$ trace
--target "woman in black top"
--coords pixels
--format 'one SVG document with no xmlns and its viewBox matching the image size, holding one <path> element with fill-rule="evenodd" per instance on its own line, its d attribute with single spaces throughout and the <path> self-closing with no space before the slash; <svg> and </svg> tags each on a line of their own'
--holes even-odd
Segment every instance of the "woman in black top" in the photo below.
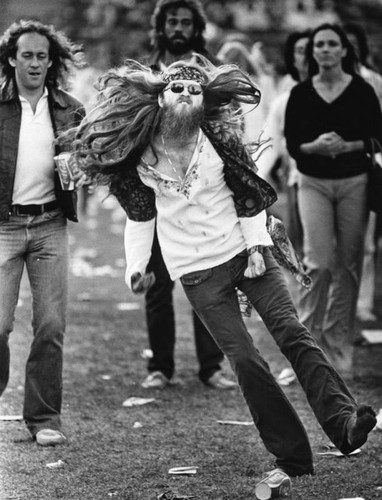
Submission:
<svg viewBox="0 0 382 500">
<path fill-rule="evenodd" d="M 299 306 L 301 320 L 313 333 L 339 371 L 347 378 L 352 378 L 353 342 L 356 306 L 361 274 L 364 239 L 368 216 L 366 197 L 367 171 L 370 161 L 367 155 L 367 147 L 371 137 L 382 138 L 382 116 L 379 102 L 372 87 L 355 73 L 355 56 L 353 48 L 342 29 L 338 25 L 324 24 L 314 30 L 307 48 L 310 78 L 293 89 L 286 109 L 285 134 L 289 153 L 295 158 L 300 175 L 299 184 L 299 204 L 304 236 L 304 261 L 314 282 L 311 291 L 301 291 Z"/>
</svg>

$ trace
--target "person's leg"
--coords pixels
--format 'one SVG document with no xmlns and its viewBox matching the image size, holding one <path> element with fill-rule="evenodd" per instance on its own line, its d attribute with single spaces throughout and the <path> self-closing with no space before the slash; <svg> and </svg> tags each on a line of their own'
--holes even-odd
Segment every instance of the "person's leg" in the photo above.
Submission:
<svg viewBox="0 0 382 500">
<path fill-rule="evenodd" d="M 356 307 L 361 277 L 365 235 L 367 225 L 368 213 L 366 202 L 366 191 L 367 175 L 363 175 L 337 181 L 336 227 L 337 241 L 337 252 L 338 258 L 329 300 L 327 317 L 322 336 L 322 346 L 328 354 L 331 361 L 344 377 L 349 377 L 353 376 L 353 357 L 354 347 Z"/>
<path fill-rule="evenodd" d="M 34 336 L 26 366 L 24 408 L 24 418 L 29 430 L 34 437 L 40 429 L 48 429 L 59 430 L 61 426 L 62 378 L 63 356 L 63 342 L 66 319 L 68 259 L 68 238 L 66 221 L 59 209 L 36 217 L 30 218 L 27 226 L 28 242 L 28 252 L 26 258 L 26 264 L 32 293 L 33 311 L 32 324 Z"/>
<path fill-rule="evenodd" d="M 171 279 L 163 259 L 156 232 L 155 233 L 151 257 L 147 268 L 147 272 L 154 272 L 156 280 L 155 283 L 146 294 L 145 298 L 146 306 L 146 317 L 150 348 L 153 353 L 153 357 L 148 360 L 148 372 L 154 372 L 158 371 L 164 374 L 167 379 L 171 379 L 174 373 L 175 322 L 173 302 L 173 294 L 174 283 Z"/>
<path fill-rule="evenodd" d="M 237 274 L 243 273 L 248 260 L 244 252 L 243 256 L 235 258 L 223 265 L 207 270 L 184 275 L 181 279 L 185 292 L 196 312 L 228 359 L 237 377 L 242 392 L 265 446 L 276 458 L 277 465 L 291 475 L 298 475 L 313 472 L 312 453 L 306 431 L 292 406 L 271 374 L 267 364 L 255 347 L 242 319 L 236 294 L 234 282 Z"/>
<path fill-rule="evenodd" d="M 221 364 L 225 356 L 217 345 L 215 341 L 194 311 L 193 312 L 193 323 L 197 357 L 200 365 L 199 376 L 200 380 L 205 383 L 209 380 L 212 375 L 221 369 Z"/>
<path fill-rule="evenodd" d="M 365 322 L 370 321 L 376 321 L 377 317 L 374 312 L 375 281 L 376 267 L 376 244 L 375 240 L 376 222 L 377 215 L 373 212 L 370 212 L 367 228 L 365 240 L 364 254 L 362 275 L 357 306 L 357 316 L 360 320 Z"/>
<path fill-rule="evenodd" d="M 343 380 L 333 367 L 324 353 L 305 327 L 299 320 L 281 271 L 272 256 L 270 250 L 265 250 L 264 257 L 267 271 L 264 276 L 254 279 L 243 278 L 239 286 L 252 302 L 282 352 L 290 362 L 296 374 L 319 423 L 332 442 L 344 453 L 348 453 L 354 449 L 348 442 L 348 424 L 358 410 L 358 406 Z"/>
<path fill-rule="evenodd" d="M 322 332 L 326 315 L 329 291 L 332 278 L 332 263 L 335 256 L 335 228 L 334 224 L 335 214 L 331 181 L 318 179 L 302 175 L 299 179 L 298 197 L 304 240 L 304 263 L 312 280 L 311 289 L 301 288 L 298 299 L 297 307 L 300 319 L 320 344 Z"/>
<path fill-rule="evenodd" d="M 23 255 L 25 250 L 26 238 L 25 225 L 19 222 L 21 218 L 12 216 L 9 222 L 0 222 L 0 395 L 3 393 L 8 383 L 9 377 L 10 352 L 9 347 L 9 336 L 13 328 L 14 315 L 18 300 L 20 283 L 24 264 L 24 259 Z"/>
</svg>

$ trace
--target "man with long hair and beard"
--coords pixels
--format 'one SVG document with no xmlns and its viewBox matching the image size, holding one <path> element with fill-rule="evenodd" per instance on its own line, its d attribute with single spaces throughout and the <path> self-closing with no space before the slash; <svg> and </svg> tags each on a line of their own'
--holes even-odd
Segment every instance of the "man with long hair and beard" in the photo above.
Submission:
<svg viewBox="0 0 382 500">
<path fill-rule="evenodd" d="M 81 169 L 93 180 L 108 185 L 128 215 L 125 232 L 126 282 L 134 293 L 145 293 L 156 278 L 147 271 L 155 225 L 166 264 L 172 279 L 180 279 L 186 294 L 197 314 L 229 360 L 251 414 L 266 448 L 275 456 L 278 473 L 286 484 L 290 484 L 289 477 L 313 473 L 312 453 L 307 434 L 293 407 L 275 380 L 248 333 L 242 318 L 236 294 L 236 287 L 246 294 L 281 350 L 291 363 L 318 421 L 330 439 L 346 455 L 365 443 L 376 422 L 375 414 L 371 407 L 357 404 L 346 385 L 298 318 L 281 271 L 271 252 L 272 241 L 266 227 L 266 210 L 276 199 L 274 189 L 256 174 L 256 166 L 250 152 L 241 141 L 240 118 L 229 104 L 233 101 L 257 104 L 261 95 L 250 79 L 235 66 L 214 66 L 205 61 L 203 66 L 190 62 L 173 63 L 161 74 L 133 61 L 128 61 L 122 72 L 109 72 L 100 84 L 105 98 L 75 131 L 74 155 Z"/>
<path fill-rule="evenodd" d="M 149 345 L 152 355 L 147 361 L 148 374 L 141 385 L 146 389 L 162 389 L 172 384 L 175 370 L 175 352 L 176 330 L 173 296 L 174 283 L 170 276 L 163 257 L 155 230 L 148 269 L 156 275 L 156 281 L 145 295 L 145 308 Z M 219 62 L 206 49 L 206 41 L 203 36 L 206 26 L 206 17 L 201 2 L 197 0 L 158 0 L 151 19 L 151 43 L 153 50 L 147 62 L 153 69 L 160 71 L 162 65 L 167 65 L 182 59 L 189 59 L 194 51 L 201 54 L 214 63 Z M 197 359 L 199 365 L 198 376 L 202 383 L 215 389 L 226 390 L 237 388 L 237 384 L 228 378 L 222 369 L 224 355 L 193 310 L 192 319 Z M 173 120 L 166 114 L 168 125 L 163 127 L 164 133 L 174 125 L 176 130 L 189 125 L 189 120 Z"/>
<path fill-rule="evenodd" d="M 162 64 L 168 65 L 181 59 L 189 59 L 193 52 L 201 54 L 214 63 L 219 62 L 206 48 L 206 41 L 203 35 L 207 22 L 205 13 L 202 4 L 199 0 L 158 0 L 151 18 L 151 23 L 152 29 L 150 33 L 150 40 L 153 51 L 149 59 L 149 64 L 158 67 Z"/>
<path fill-rule="evenodd" d="M 67 439 L 62 429 L 63 366 L 68 287 L 69 247 L 68 219 L 77 223 L 76 192 L 86 180 L 81 173 L 75 175 L 75 190 L 64 190 L 55 169 L 54 156 L 64 151 L 55 144 L 55 137 L 61 132 L 79 124 L 85 113 L 83 106 L 77 99 L 63 90 L 68 83 L 70 68 L 78 66 L 79 47 L 72 43 L 63 32 L 34 20 L 21 20 L 10 25 L 0 40 L 0 66 L 3 83 L 0 89 L 0 127 L 1 131 L 0 150 L 0 395 L 5 391 L 9 381 L 11 356 L 10 341 L 24 267 L 28 276 L 32 301 L 32 324 L 33 336 L 25 368 L 23 419 L 33 439 L 40 446 L 53 446 L 66 443 Z"/>
</svg>

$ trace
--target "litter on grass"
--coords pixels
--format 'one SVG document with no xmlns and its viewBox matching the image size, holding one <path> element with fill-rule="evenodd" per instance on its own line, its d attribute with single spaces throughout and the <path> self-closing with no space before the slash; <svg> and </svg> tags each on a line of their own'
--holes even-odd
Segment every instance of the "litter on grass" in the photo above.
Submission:
<svg viewBox="0 0 382 500">
<path fill-rule="evenodd" d="M 55 469 L 63 467 L 66 464 L 61 460 L 56 461 L 58 462 L 47 463 L 46 466 L 47 468 L 51 469 Z"/>
<path fill-rule="evenodd" d="M 141 428 L 142 426 L 142 424 L 141 423 L 136 421 L 135 423 L 134 421 L 133 428 Z"/>
<path fill-rule="evenodd" d="M 195 497 L 193 495 L 189 496 L 190 495 L 182 495 L 169 490 L 166 491 L 157 496 L 157 500 L 187 500 Z"/>
<path fill-rule="evenodd" d="M 117 304 L 117 310 L 122 311 L 129 311 L 138 310 L 140 309 L 140 305 L 139 303 L 131 302 L 122 302 Z"/>
<path fill-rule="evenodd" d="M 148 349 L 143 349 L 141 353 L 141 357 L 144 359 L 151 359 L 153 356 L 153 352 L 152 350 L 147 348 Z"/>
<path fill-rule="evenodd" d="M 251 421 L 244 421 L 226 420 L 220 420 L 216 421 L 220 424 L 225 425 L 241 425 L 246 426 L 253 425 L 255 424 Z"/>
<path fill-rule="evenodd" d="M 23 420 L 23 416 L 21 415 L 0 415 L 0 421 L 21 421 Z"/>
<path fill-rule="evenodd" d="M 359 448 L 346 455 L 344 454 L 339 450 L 333 446 L 328 446 L 326 447 L 330 449 L 329 450 L 324 452 L 317 452 L 318 455 L 325 456 L 341 457 L 359 454 L 361 451 L 361 449 Z"/>
<path fill-rule="evenodd" d="M 283 369 L 279 375 L 278 374 L 277 380 L 278 384 L 282 386 L 288 386 L 290 385 L 297 380 L 296 374 L 292 368 L 286 367 L 288 368 Z"/>
<path fill-rule="evenodd" d="M 194 466 L 186 466 L 182 467 L 177 467 L 169 469 L 168 473 L 174 475 L 181 475 L 196 474 L 197 472 L 198 467 Z"/>
<path fill-rule="evenodd" d="M 370 344 L 381 344 L 382 342 L 382 330 L 370 330 L 364 329 L 366 330 L 362 330 L 361 334 L 366 341 Z"/>
<path fill-rule="evenodd" d="M 131 397 L 127 399 L 122 403 L 123 408 L 124 407 L 128 407 L 139 406 L 147 404 L 152 402 L 155 401 L 155 398 L 145 398 L 135 397 Z"/>
</svg>

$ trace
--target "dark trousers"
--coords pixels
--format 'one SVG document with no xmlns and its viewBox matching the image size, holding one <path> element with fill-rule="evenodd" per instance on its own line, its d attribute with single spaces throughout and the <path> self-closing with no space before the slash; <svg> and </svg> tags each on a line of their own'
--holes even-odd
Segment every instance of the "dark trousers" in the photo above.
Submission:
<svg viewBox="0 0 382 500">
<path fill-rule="evenodd" d="M 149 372 L 160 371 L 169 379 L 173 376 L 175 367 L 174 358 L 175 336 L 175 319 L 173 303 L 173 295 L 174 283 L 171 279 L 164 262 L 156 233 L 155 233 L 151 257 L 147 269 L 154 272 L 156 279 L 154 286 L 148 291 L 145 298 L 146 302 L 146 316 L 150 347 L 154 356 L 148 361 L 148 368 Z M 200 366 L 199 377 L 204 383 L 219 369 L 224 356 L 212 337 L 193 311 L 193 323 L 197 358 Z"/>
<path fill-rule="evenodd" d="M 277 465 L 293 476 L 313 470 L 311 449 L 305 429 L 295 410 L 270 372 L 268 365 L 254 345 L 242 319 L 235 291 L 236 286 L 245 293 L 262 318 L 267 328 L 282 352 L 290 362 L 295 372 L 319 423 L 333 443 L 346 454 L 349 449 L 347 444 L 346 427 L 349 418 L 358 408 L 345 384 L 307 330 L 300 322 L 282 274 L 270 251 L 266 249 L 264 253 L 266 272 L 264 276 L 254 279 L 244 278 L 244 271 L 247 266 L 247 253 L 242 252 L 223 265 L 182 276 L 181 280 L 185 291 L 193 307 L 228 359 L 235 374 L 255 424 L 266 447 L 276 458 Z"/>
</svg>

